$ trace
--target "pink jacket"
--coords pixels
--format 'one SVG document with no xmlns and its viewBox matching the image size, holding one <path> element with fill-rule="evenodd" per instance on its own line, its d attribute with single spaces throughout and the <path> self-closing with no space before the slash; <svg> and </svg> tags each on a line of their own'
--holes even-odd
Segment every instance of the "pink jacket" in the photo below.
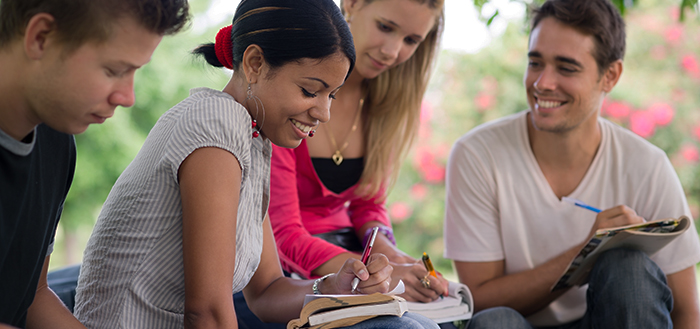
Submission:
<svg viewBox="0 0 700 329">
<path fill-rule="evenodd" d="M 294 149 L 283 148 L 273 145 L 273 153 L 271 163 L 271 178 L 269 214 L 282 266 L 287 271 L 297 273 L 307 278 L 311 278 L 311 271 L 346 250 L 311 235 L 330 231 L 353 226 L 356 232 L 368 221 L 378 221 L 390 227 L 390 223 L 384 202 L 376 202 L 385 191 L 381 191 L 371 199 L 365 200 L 354 194 L 357 184 L 338 195 L 323 185 L 315 171 L 308 150 L 306 141 L 302 141 L 300 146 Z"/>
</svg>

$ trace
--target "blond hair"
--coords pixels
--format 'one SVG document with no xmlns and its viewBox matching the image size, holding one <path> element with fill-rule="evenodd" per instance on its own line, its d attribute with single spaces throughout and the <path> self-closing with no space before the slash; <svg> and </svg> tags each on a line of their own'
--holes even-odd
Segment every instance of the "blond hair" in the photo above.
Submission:
<svg viewBox="0 0 700 329">
<path fill-rule="evenodd" d="M 444 23 L 444 0 L 411 0 L 427 5 L 431 8 L 439 11 L 435 24 L 413 55 L 405 62 L 382 73 L 378 77 L 367 81 L 367 94 L 363 110 L 365 115 L 364 130 L 366 149 L 363 171 L 357 193 L 368 198 L 378 193 L 383 187 L 388 190 L 396 182 L 402 162 L 408 152 L 418 130 L 422 98 L 428 85 Z M 364 0 L 367 4 L 375 0 Z"/>
</svg>

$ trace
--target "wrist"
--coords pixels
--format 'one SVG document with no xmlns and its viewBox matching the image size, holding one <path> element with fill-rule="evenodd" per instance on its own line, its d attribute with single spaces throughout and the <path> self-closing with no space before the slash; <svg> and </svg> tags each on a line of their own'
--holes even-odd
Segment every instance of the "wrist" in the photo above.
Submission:
<svg viewBox="0 0 700 329">
<path fill-rule="evenodd" d="M 374 227 L 378 227 L 378 234 L 383 234 L 395 247 L 396 243 L 393 232 L 393 230 L 389 227 L 381 225 L 377 225 L 369 228 L 365 230 L 364 235 L 362 242 L 363 246 L 366 245 L 368 239 L 371 234 Z"/>
<path fill-rule="evenodd" d="M 326 286 L 327 280 L 325 280 L 334 274 L 332 272 L 331 274 L 327 274 L 315 280 L 312 286 L 313 295 L 314 294 L 316 295 L 324 293 L 322 291 L 328 292 L 327 285 Z"/>
</svg>

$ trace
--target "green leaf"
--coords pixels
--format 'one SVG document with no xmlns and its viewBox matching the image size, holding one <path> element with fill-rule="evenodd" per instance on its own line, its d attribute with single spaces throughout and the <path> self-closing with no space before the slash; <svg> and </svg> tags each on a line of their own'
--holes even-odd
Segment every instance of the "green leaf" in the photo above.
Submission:
<svg viewBox="0 0 700 329">
<path fill-rule="evenodd" d="M 499 14 L 499 12 L 497 9 L 496 12 L 487 20 L 486 25 L 489 26 L 490 26 L 490 25 L 498 14 Z"/>
</svg>

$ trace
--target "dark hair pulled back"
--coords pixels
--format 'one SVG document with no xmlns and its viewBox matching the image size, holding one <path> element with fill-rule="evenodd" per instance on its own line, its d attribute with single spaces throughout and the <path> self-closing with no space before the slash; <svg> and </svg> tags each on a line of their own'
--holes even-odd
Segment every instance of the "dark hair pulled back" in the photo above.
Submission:
<svg viewBox="0 0 700 329">
<path fill-rule="evenodd" d="M 231 35 L 232 40 L 233 68 L 238 69 L 245 51 L 251 45 L 256 44 L 262 49 L 265 60 L 273 69 L 304 58 L 321 59 L 340 51 L 351 61 L 348 73 L 352 71 L 355 61 L 355 52 L 351 33 L 337 5 L 331 0 L 243 0 L 239 4 L 233 19 Z M 208 43 L 200 46 L 193 51 L 194 54 L 203 56 L 210 65 L 217 67 L 224 67 L 216 55 L 214 43 Z"/>
</svg>

